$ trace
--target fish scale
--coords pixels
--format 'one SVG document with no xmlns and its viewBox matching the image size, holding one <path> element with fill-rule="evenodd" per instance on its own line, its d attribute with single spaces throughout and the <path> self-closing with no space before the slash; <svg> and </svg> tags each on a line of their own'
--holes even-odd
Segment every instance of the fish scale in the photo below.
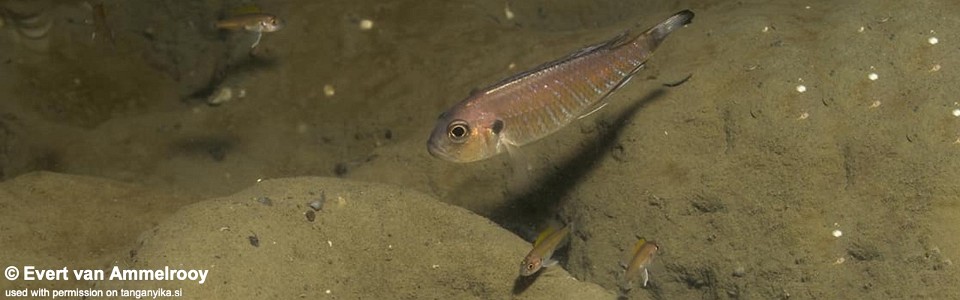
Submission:
<svg viewBox="0 0 960 300">
<path fill-rule="evenodd" d="M 481 160 L 502 152 L 508 148 L 521 146 L 542 138 L 557 131 L 577 119 L 589 114 L 603 106 L 608 96 L 626 83 L 643 65 L 670 32 L 688 23 L 694 17 L 691 11 L 681 11 L 657 25 L 639 34 L 631 35 L 627 32 L 608 41 L 587 47 L 568 56 L 506 79 L 471 95 L 442 114 L 428 142 L 428 148 L 432 155 L 452 161 L 463 162 Z"/>
<path fill-rule="evenodd" d="M 502 118 L 506 128 L 503 133 L 503 141 L 512 144 L 525 144 L 547 135 L 561 128 L 581 116 L 598 103 L 621 82 L 625 80 L 632 74 L 632 70 L 640 67 L 649 55 L 650 51 L 641 51 L 640 59 L 626 59 L 628 52 L 636 52 L 637 43 L 631 43 L 615 49 L 599 51 L 575 58 L 564 64 L 559 64 L 521 78 L 508 89 L 497 89 L 484 101 L 487 105 L 506 109 Z"/>
</svg>

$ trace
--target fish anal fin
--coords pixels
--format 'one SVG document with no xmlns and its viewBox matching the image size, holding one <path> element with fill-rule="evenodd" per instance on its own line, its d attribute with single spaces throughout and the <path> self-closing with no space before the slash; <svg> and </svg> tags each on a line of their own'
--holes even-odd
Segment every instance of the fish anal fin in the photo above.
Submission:
<svg viewBox="0 0 960 300">
<path fill-rule="evenodd" d="M 583 114 L 577 118 L 578 120 L 586 117 L 598 111 L 610 103 L 602 100 L 601 101 L 594 105 L 591 110 L 584 114 Z"/>
</svg>

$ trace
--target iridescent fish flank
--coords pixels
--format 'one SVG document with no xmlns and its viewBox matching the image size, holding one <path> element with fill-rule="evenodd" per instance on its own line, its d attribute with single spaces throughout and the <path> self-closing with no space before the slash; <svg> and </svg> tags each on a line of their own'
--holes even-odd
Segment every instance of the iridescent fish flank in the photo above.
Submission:
<svg viewBox="0 0 960 300">
<path fill-rule="evenodd" d="M 437 122 L 427 143 L 429 152 L 435 157 L 454 162 L 469 162 L 483 160 L 538 140 L 603 107 L 608 96 L 622 86 L 639 71 L 662 41 L 673 31 L 689 23 L 695 14 L 685 9 L 640 34 L 626 32 L 606 42 L 589 46 L 558 60 L 544 64 L 532 70 L 518 74 L 472 94 L 443 113 Z"/>
</svg>

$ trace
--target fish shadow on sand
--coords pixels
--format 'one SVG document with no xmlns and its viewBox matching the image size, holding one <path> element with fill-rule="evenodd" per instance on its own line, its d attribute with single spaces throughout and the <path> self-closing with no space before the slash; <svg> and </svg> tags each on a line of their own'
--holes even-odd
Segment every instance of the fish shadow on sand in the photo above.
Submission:
<svg viewBox="0 0 960 300">
<path fill-rule="evenodd" d="M 536 281 L 538 277 L 547 272 L 551 272 L 551 268 L 546 267 L 528 276 L 518 276 L 515 280 L 512 292 L 515 295 L 519 295 L 525 291 Z M 567 245 L 565 245 L 556 249 L 552 257 L 559 260 L 559 265 L 566 265 L 570 247 L 568 242 Z"/>
<path fill-rule="evenodd" d="M 529 276 L 520 276 L 518 275 L 514 282 L 514 286 L 511 292 L 515 295 L 519 295 L 528 289 L 536 280 L 540 275 L 546 271 L 546 269 L 543 269 Z"/>
<path fill-rule="evenodd" d="M 504 206 L 494 209 L 490 215 L 490 219 L 504 227 L 522 236 L 529 224 L 545 224 L 552 220 L 562 206 L 562 202 L 584 176 L 596 167 L 601 158 L 617 145 L 623 130 L 630 119 L 646 104 L 659 99 L 666 93 L 666 89 L 658 88 L 641 99 L 634 101 L 626 108 L 621 111 L 612 121 L 606 122 L 606 126 L 598 126 L 599 135 L 578 149 L 576 154 L 572 155 L 561 163 L 559 167 L 538 178 L 531 178 L 531 184 L 526 190 L 514 195 L 508 195 L 509 199 Z"/>
</svg>

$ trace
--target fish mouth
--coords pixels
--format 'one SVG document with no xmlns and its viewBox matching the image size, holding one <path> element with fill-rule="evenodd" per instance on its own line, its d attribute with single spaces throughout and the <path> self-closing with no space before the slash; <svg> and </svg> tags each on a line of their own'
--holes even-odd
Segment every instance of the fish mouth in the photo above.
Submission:
<svg viewBox="0 0 960 300">
<path fill-rule="evenodd" d="M 455 161 L 450 157 L 436 145 L 436 144 L 429 141 L 427 143 L 428 152 L 429 152 L 431 156 L 448 161 Z"/>
<path fill-rule="evenodd" d="M 438 158 L 445 161 L 456 163 L 465 163 L 475 161 L 473 160 L 464 160 L 463 157 L 457 156 L 460 154 L 458 150 L 454 152 L 447 151 L 436 144 L 428 142 L 428 151 L 433 157 Z"/>
</svg>

